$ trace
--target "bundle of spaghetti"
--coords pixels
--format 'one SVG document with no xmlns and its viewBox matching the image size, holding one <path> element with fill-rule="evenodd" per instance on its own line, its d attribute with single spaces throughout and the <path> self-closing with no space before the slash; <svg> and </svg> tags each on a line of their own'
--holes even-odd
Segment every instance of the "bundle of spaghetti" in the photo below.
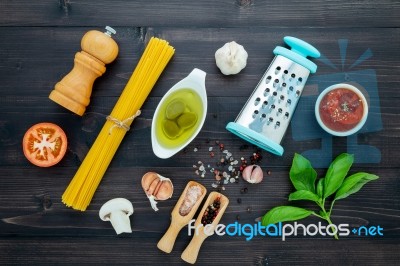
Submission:
<svg viewBox="0 0 400 266">
<path fill-rule="evenodd" d="M 65 191 L 62 196 L 62 202 L 68 206 L 78 210 L 85 211 L 90 203 L 97 188 L 121 142 L 135 117 L 140 114 L 140 109 L 148 95 L 153 87 L 174 53 L 174 49 L 167 41 L 152 37 L 147 46 L 125 88 L 95 141 L 78 170 Z"/>
</svg>

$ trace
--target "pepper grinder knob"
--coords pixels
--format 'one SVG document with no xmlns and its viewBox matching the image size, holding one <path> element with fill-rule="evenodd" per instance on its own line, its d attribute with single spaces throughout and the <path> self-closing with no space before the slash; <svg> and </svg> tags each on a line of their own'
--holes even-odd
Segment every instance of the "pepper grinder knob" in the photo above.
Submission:
<svg viewBox="0 0 400 266">
<path fill-rule="evenodd" d="M 110 34 L 114 34 L 115 36 L 116 32 L 112 27 L 108 26 L 105 27 L 106 30 L 105 35 L 106 33 L 109 37 L 113 36 Z"/>
<path fill-rule="evenodd" d="M 111 34 L 115 34 L 117 32 L 112 28 L 107 25 L 105 33 L 95 30 L 88 31 L 83 37 L 81 41 L 81 47 L 82 51 L 76 53 L 74 60 L 74 67 L 63 79 L 56 84 L 54 90 L 50 93 L 49 98 L 69 110 L 81 116 L 83 115 L 89 103 L 93 85 L 95 79 L 101 76 L 106 70 L 105 64 L 108 64 L 115 60 L 119 51 L 117 43 L 111 38 Z"/>
</svg>

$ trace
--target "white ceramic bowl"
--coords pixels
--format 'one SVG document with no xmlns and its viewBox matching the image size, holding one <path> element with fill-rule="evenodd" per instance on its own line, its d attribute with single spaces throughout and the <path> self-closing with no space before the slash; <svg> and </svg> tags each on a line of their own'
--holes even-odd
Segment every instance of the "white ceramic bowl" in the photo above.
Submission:
<svg viewBox="0 0 400 266">
<path fill-rule="evenodd" d="M 153 117 L 152 124 L 151 133 L 152 147 L 153 151 L 157 157 L 164 159 L 168 158 L 172 156 L 181 150 L 186 146 L 197 136 L 201 129 L 204 123 L 206 117 L 207 109 L 207 96 L 205 86 L 205 81 L 206 73 L 199 69 L 195 68 L 188 76 L 177 83 L 165 94 L 158 105 Z M 161 143 L 157 136 L 156 131 L 156 120 L 160 115 L 160 111 L 161 107 L 171 94 L 183 89 L 189 89 L 193 90 L 200 98 L 203 112 L 198 119 L 200 119 L 199 124 L 194 132 L 189 139 L 182 144 L 173 148 L 167 147 Z"/>
<path fill-rule="evenodd" d="M 326 132 L 331 134 L 335 136 L 347 136 L 351 135 L 355 133 L 361 129 L 365 123 L 368 115 L 368 104 L 366 99 L 362 92 L 354 86 L 349 84 L 341 83 L 340 84 L 336 84 L 329 87 L 324 90 L 318 97 L 315 106 L 315 113 L 316 119 L 319 124 Z M 358 124 L 354 127 L 346 131 L 336 131 L 329 128 L 325 125 L 320 116 L 320 112 L 319 110 L 320 104 L 325 95 L 330 92 L 334 90 L 339 88 L 346 89 L 352 91 L 358 95 L 361 100 L 363 104 L 363 114 L 361 119 Z"/>
</svg>

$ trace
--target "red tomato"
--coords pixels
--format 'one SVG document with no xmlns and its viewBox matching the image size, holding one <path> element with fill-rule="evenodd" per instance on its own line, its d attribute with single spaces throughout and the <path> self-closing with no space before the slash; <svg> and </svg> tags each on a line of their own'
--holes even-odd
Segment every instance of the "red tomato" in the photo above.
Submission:
<svg viewBox="0 0 400 266">
<path fill-rule="evenodd" d="M 61 161 L 66 152 L 67 144 L 67 139 L 65 134 L 63 130 L 58 126 L 52 123 L 40 123 L 31 127 L 25 134 L 23 140 L 23 150 L 26 157 L 31 163 L 40 167 L 49 167 L 54 165 Z"/>
</svg>

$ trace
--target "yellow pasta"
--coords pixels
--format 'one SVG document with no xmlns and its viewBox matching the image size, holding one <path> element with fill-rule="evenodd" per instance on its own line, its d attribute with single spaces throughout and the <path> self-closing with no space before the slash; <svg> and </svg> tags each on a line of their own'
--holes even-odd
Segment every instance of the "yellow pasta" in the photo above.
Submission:
<svg viewBox="0 0 400 266">
<path fill-rule="evenodd" d="M 152 37 L 147 46 L 139 62 L 117 102 L 106 122 L 95 141 L 69 185 L 62 196 L 62 202 L 68 206 L 78 210 L 85 211 L 89 204 L 99 184 L 122 140 L 135 117 L 140 114 L 140 109 L 155 83 L 170 60 L 174 53 L 174 48 L 169 45 L 167 41 Z"/>
</svg>

